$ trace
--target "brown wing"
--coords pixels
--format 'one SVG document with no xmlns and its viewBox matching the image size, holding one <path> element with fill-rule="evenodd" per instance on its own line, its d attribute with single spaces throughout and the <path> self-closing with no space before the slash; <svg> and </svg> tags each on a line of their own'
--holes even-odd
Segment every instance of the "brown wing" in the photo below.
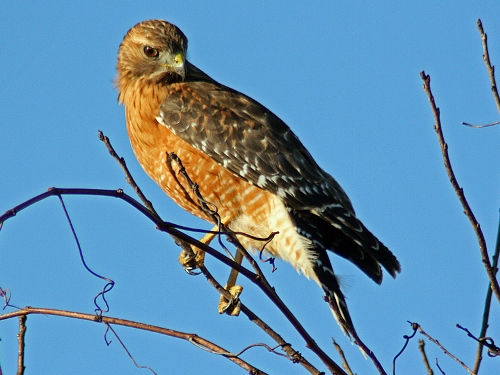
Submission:
<svg viewBox="0 0 500 375">
<path fill-rule="evenodd" d="M 241 93 L 217 83 L 191 64 L 186 82 L 169 85 L 169 94 L 161 106 L 158 121 L 179 137 L 204 153 L 224 167 L 254 185 L 278 195 L 290 209 L 292 217 L 308 217 L 309 221 L 302 229 L 314 241 L 318 241 L 323 246 L 352 261 L 376 281 L 380 282 L 382 278 L 379 262 L 393 275 L 399 270 L 399 264 L 391 252 L 372 235 L 355 216 L 350 200 L 337 182 L 319 167 L 297 137 L 285 123 L 261 104 Z M 315 227 L 328 232 L 318 236 L 310 231 Z"/>
</svg>

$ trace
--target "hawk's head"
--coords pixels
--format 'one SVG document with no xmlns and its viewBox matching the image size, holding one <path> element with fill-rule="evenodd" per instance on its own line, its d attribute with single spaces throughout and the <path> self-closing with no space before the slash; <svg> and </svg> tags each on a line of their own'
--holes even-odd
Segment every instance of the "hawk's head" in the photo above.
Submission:
<svg viewBox="0 0 500 375">
<path fill-rule="evenodd" d="M 188 42 L 186 37 L 178 27 L 163 20 L 150 20 L 139 23 L 129 30 L 122 42 L 119 49 L 117 67 L 118 74 L 116 83 L 119 88 L 129 84 L 134 84 L 138 81 L 144 81 L 148 83 L 163 83 L 168 84 L 183 81 L 186 75 L 186 54 Z"/>
</svg>

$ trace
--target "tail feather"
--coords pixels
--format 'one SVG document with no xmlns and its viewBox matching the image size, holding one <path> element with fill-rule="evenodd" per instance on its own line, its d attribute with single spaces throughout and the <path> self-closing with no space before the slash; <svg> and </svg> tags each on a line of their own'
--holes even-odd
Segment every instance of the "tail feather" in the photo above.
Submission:
<svg viewBox="0 0 500 375">
<path fill-rule="evenodd" d="M 314 262 L 313 269 L 315 273 L 317 281 L 325 293 L 325 297 L 330 306 L 333 315 L 340 327 L 347 336 L 350 336 L 348 332 L 350 330 L 354 330 L 354 326 L 347 305 L 344 294 L 341 291 L 339 282 L 335 274 L 326 250 L 324 249 L 319 249 L 317 258 Z"/>
<path fill-rule="evenodd" d="M 315 211 L 299 210 L 286 206 L 292 220 L 296 225 L 298 233 L 311 241 L 317 255 L 313 262 L 313 267 L 316 281 L 322 288 L 329 303 L 334 316 L 341 327 L 349 337 L 348 330 L 354 331 L 353 323 L 347 307 L 346 301 L 332 267 L 328 254 L 328 249 L 353 263 L 378 284 L 382 282 L 383 275 L 381 267 L 384 267 L 394 278 L 401 268 L 398 261 L 391 251 L 384 245 L 355 217 L 354 213 L 337 204 L 338 205 L 326 205 L 324 209 Z"/>
<path fill-rule="evenodd" d="M 383 276 L 381 267 L 382 265 L 393 278 L 400 272 L 400 266 L 399 262 L 390 250 L 381 242 L 354 216 L 345 216 L 335 222 L 333 218 L 325 218 L 313 215 L 309 218 L 315 227 L 321 232 L 323 246 L 331 250 L 338 255 L 352 262 L 377 283 L 381 284 Z"/>
</svg>

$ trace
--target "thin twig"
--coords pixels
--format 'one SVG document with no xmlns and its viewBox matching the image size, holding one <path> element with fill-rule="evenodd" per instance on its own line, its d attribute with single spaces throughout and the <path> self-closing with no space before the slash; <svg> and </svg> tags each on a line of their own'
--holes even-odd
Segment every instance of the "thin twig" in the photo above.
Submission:
<svg viewBox="0 0 500 375">
<path fill-rule="evenodd" d="M 473 128 L 482 128 L 491 127 L 500 124 L 500 121 L 498 121 L 493 123 L 481 125 L 474 125 L 469 123 L 463 122 L 462 121 L 462 125 L 464 125 Z"/>
<path fill-rule="evenodd" d="M 437 346 L 447 355 L 461 365 L 469 374 L 473 375 L 473 373 L 465 363 L 460 360 L 451 353 L 437 340 L 433 338 L 424 331 L 420 325 L 418 325 L 418 331 L 423 335 L 426 337 Z"/>
<path fill-rule="evenodd" d="M 418 348 L 422 356 L 422 359 L 426 368 L 427 372 L 428 375 L 433 375 L 434 373 L 428 361 L 428 359 L 425 350 L 425 341 L 421 339 L 422 340 L 418 340 Z"/>
<path fill-rule="evenodd" d="M 445 373 L 440 366 L 437 357 L 435 362 L 436 364 L 436 365 L 441 373 L 442 375 L 446 375 Z"/>
<path fill-rule="evenodd" d="M 159 216 L 155 210 L 152 203 L 145 196 L 142 191 L 137 184 L 129 171 L 124 158 L 118 156 L 111 144 L 109 138 L 103 134 L 103 132 L 99 130 L 98 133 L 98 137 L 106 146 L 111 156 L 118 162 L 122 169 L 126 177 L 126 181 L 133 187 L 136 193 L 147 208 L 155 215 Z"/>
<path fill-rule="evenodd" d="M 25 353 L 25 342 L 26 324 L 27 316 L 28 315 L 24 314 L 19 316 L 19 322 L 18 345 L 18 366 L 16 375 L 23 375 L 26 367 L 24 363 Z"/>
<path fill-rule="evenodd" d="M 14 317 L 32 314 L 38 314 L 58 316 L 90 321 L 101 323 L 119 325 L 142 330 L 157 333 L 184 340 L 189 342 L 194 343 L 208 347 L 213 351 L 221 354 L 228 359 L 243 368 L 251 374 L 266 374 L 245 361 L 233 355 L 228 351 L 219 346 L 214 343 L 196 335 L 161 327 L 123 319 L 106 316 L 98 317 L 96 315 L 70 311 L 44 308 L 25 307 L 27 308 L 0 315 L 0 321 L 10 319 Z"/>
<path fill-rule="evenodd" d="M 484 31 L 481 20 L 478 18 L 477 23 L 478 29 L 481 37 L 483 48 L 483 59 L 485 63 L 490 81 L 492 93 L 497 107 L 498 112 L 500 113 L 500 98 L 496 82 L 495 75 L 495 68 L 491 64 L 487 42 L 487 35 Z"/>
<path fill-rule="evenodd" d="M 500 303 L 500 288 L 496 276 L 496 270 L 492 267 L 488 253 L 485 238 L 480 226 L 465 197 L 463 190 L 458 183 L 452 167 L 448 152 L 448 146 L 445 141 L 442 129 L 440 117 L 440 111 L 435 102 L 430 85 L 430 76 L 426 75 L 423 70 L 420 74 L 424 83 L 423 87 L 428 97 L 434 117 L 435 123 L 434 129 L 435 128 L 441 148 L 446 171 L 457 196 L 462 205 L 465 214 L 468 218 L 472 226 L 477 238 L 482 259 L 492 290 Z"/>
<path fill-rule="evenodd" d="M 114 335 L 115 336 L 122 347 L 135 366 L 136 367 L 140 369 L 147 369 L 155 375 L 157 375 L 157 373 L 152 369 L 149 366 L 139 365 L 123 342 L 111 325 L 107 323 L 105 323 L 107 327 Z"/>
<path fill-rule="evenodd" d="M 332 342 L 336 350 L 341 358 L 342 362 L 342 366 L 346 371 L 348 375 L 355 375 L 352 371 L 348 363 L 344 352 L 338 343 L 332 338 Z"/>
<path fill-rule="evenodd" d="M 106 282 L 106 283 L 103 287 L 102 291 L 97 294 L 94 298 L 94 304 L 96 307 L 95 311 L 98 315 L 102 315 L 104 313 L 109 312 L 109 305 L 106 298 L 106 294 L 112 290 L 115 284 L 113 280 L 106 277 L 98 274 L 91 269 L 87 264 L 85 260 L 82 248 L 80 242 L 65 204 L 62 196 L 60 194 L 58 197 L 62 206 L 64 213 L 69 225 L 79 252 L 80 259 L 83 265 L 88 272 L 94 276 Z M 105 308 L 104 309 L 99 305 L 98 300 L 100 296 L 105 304 Z"/>
</svg>

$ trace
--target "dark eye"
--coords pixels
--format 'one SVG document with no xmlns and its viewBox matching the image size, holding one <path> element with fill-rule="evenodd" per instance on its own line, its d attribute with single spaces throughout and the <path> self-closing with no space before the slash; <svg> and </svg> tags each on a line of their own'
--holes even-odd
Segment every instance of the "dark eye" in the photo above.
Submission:
<svg viewBox="0 0 500 375">
<path fill-rule="evenodd" d="M 149 46 L 145 46 L 143 50 L 145 55 L 150 58 L 157 58 L 159 55 L 159 50 L 153 47 Z"/>
</svg>

